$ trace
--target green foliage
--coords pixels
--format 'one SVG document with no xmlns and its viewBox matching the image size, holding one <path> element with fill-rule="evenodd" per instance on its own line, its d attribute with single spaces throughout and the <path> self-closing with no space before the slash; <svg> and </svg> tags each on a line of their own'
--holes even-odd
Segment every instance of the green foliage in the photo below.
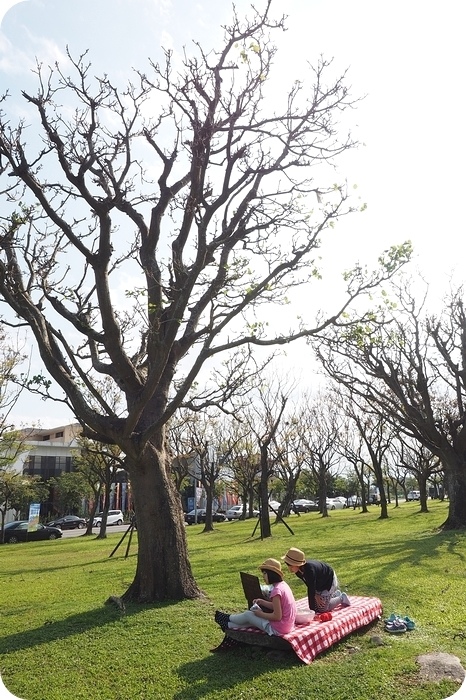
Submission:
<svg viewBox="0 0 466 700">
<path fill-rule="evenodd" d="M 79 537 L 50 542 L 0 546 L 0 584 L 4 601 L 8 600 L 8 615 L 3 616 L 0 637 L 3 682 L 12 693 L 26 700 L 115 700 L 131 698 L 167 700 L 224 700 L 228 698 L 299 700 L 373 700 L 378 697 L 393 700 L 440 700 L 451 696 L 459 687 L 453 682 L 422 683 L 417 674 L 416 656 L 433 650 L 456 654 L 466 664 L 464 637 L 464 562 L 466 555 L 465 533 L 438 533 L 437 528 L 446 516 L 446 504 L 432 501 L 428 514 L 420 514 L 418 504 L 407 504 L 391 509 L 389 521 L 380 521 L 377 506 L 365 515 L 351 509 L 335 511 L 325 521 L 316 514 L 289 517 L 294 536 L 280 523 L 273 526 L 271 539 L 252 538 L 251 521 L 218 524 L 212 533 L 202 534 L 203 525 L 187 528 L 190 557 L 196 579 L 207 596 L 204 600 L 148 606 L 127 606 L 125 615 L 113 605 L 103 605 L 110 595 L 120 595 L 134 573 L 136 544 L 125 559 L 122 547 L 112 558 L 108 556 L 122 535 L 112 532 L 106 541 Z M 416 631 L 397 637 L 384 633 L 382 622 L 348 637 L 306 667 L 290 652 L 275 659 L 259 648 L 245 647 L 222 655 L 209 652 L 223 637 L 213 620 L 214 609 L 241 610 L 245 605 L 238 573 L 241 569 L 255 574 L 259 562 L 268 556 L 280 557 L 290 545 L 301 547 L 307 554 L 333 563 L 342 584 L 352 594 L 380 596 L 387 616 L 393 611 L 416 619 Z M 297 577 L 286 576 L 297 598 L 304 596 L 304 587 Z M 383 638 L 384 646 L 377 646 L 370 640 L 375 634 Z"/>
<path fill-rule="evenodd" d="M 10 507 L 20 515 L 26 517 L 29 511 L 29 507 L 31 503 L 40 503 L 46 500 L 49 492 L 48 486 L 41 481 L 39 477 L 24 475 L 18 475 L 19 477 L 14 490 L 10 497 Z"/>
<path fill-rule="evenodd" d="M 61 514 L 73 513 L 77 513 L 81 511 L 81 507 L 82 499 L 91 495 L 92 492 L 89 484 L 83 474 L 79 472 L 74 472 L 68 473 L 64 472 L 58 477 L 54 477 L 49 480 L 49 484 L 56 489 L 56 497 L 60 512 Z"/>
<path fill-rule="evenodd" d="M 411 241 L 407 241 L 402 244 L 392 246 L 381 255 L 378 260 L 379 264 L 390 274 L 394 272 L 402 265 L 409 261 L 412 255 L 413 249 Z"/>
</svg>

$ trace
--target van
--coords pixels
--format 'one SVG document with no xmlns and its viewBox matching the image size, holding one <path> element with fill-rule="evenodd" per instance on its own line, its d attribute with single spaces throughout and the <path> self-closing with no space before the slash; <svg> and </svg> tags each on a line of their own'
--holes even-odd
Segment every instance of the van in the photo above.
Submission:
<svg viewBox="0 0 466 700">
<path fill-rule="evenodd" d="M 418 490 L 411 490 L 407 495 L 407 501 L 411 501 L 420 500 L 420 491 Z"/>
<path fill-rule="evenodd" d="M 107 525 L 122 525 L 124 521 L 123 511 L 119 510 L 109 510 L 107 518 Z M 97 527 L 101 525 L 103 514 L 103 512 L 98 512 L 94 517 L 93 526 Z"/>
</svg>

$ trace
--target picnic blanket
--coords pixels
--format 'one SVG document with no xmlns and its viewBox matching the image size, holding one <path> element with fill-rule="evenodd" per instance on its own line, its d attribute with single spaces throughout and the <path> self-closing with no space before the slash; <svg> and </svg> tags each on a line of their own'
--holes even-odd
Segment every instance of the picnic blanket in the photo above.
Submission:
<svg viewBox="0 0 466 700">
<path fill-rule="evenodd" d="M 330 647 L 341 639 L 357 629 L 365 626 L 375 620 L 380 618 L 382 614 L 382 603 L 377 597 L 348 596 L 352 605 L 345 607 L 337 607 L 332 612 L 332 620 L 325 622 L 314 620 L 304 625 L 296 625 L 293 631 L 280 638 L 286 641 L 292 648 L 298 657 L 306 664 L 310 664 L 317 655 Z M 250 644 L 259 643 L 254 640 L 255 635 L 269 636 L 256 628 L 243 628 L 239 630 L 229 629 L 227 635 L 238 640 L 237 632 L 241 632 L 241 640 L 244 641 L 245 633 L 250 633 Z M 307 597 L 297 601 L 298 612 L 309 611 Z"/>
</svg>

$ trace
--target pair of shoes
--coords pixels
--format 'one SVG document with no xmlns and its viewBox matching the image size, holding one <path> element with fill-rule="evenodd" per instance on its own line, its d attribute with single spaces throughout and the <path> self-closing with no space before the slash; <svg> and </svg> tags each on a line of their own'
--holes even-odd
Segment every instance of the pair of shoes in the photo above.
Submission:
<svg viewBox="0 0 466 700">
<path fill-rule="evenodd" d="M 399 621 L 405 624 L 407 630 L 411 631 L 415 629 L 415 623 L 412 619 L 407 616 L 402 616 L 396 613 L 392 613 L 389 617 L 384 620 L 385 624 L 390 624 L 396 621 Z"/>
<path fill-rule="evenodd" d="M 385 623 L 385 630 L 390 633 L 397 634 L 405 633 L 407 631 L 407 627 L 401 618 L 397 618 L 392 621 Z"/>
<path fill-rule="evenodd" d="M 342 592 L 341 595 L 341 606 L 342 604 L 345 608 L 346 607 L 351 605 L 351 601 L 349 599 L 348 595 L 344 592 Z"/>
<path fill-rule="evenodd" d="M 228 629 L 228 625 L 230 617 L 231 616 L 223 612 L 217 610 L 214 617 L 215 621 L 220 627 L 224 632 Z"/>
</svg>

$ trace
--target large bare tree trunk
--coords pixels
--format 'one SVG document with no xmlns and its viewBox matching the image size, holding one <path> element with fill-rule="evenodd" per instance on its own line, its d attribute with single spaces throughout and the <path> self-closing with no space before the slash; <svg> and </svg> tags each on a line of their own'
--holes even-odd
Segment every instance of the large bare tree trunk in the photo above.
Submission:
<svg viewBox="0 0 466 700">
<path fill-rule="evenodd" d="M 466 469 L 463 462 L 444 464 L 448 480 L 447 483 L 449 502 L 449 507 L 447 520 L 442 525 L 442 529 L 448 530 L 457 529 L 464 529 L 466 526 Z"/>
<path fill-rule="evenodd" d="M 193 576 L 188 556 L 184 525 L 180 499 L 168 469 L 169 461 L 168 455 L 164 450 L 160 451 L 149 444 L 140 458 L 134 463 L 129 459 L 129 468 L 138 526 L 138 555 L 136 572 L 134 580 L 124 595 L 124 599 L 145 603 L 166 600 L 181 600 L 187 598 L 195 598 L 201 595 Z"/>
</svg>

